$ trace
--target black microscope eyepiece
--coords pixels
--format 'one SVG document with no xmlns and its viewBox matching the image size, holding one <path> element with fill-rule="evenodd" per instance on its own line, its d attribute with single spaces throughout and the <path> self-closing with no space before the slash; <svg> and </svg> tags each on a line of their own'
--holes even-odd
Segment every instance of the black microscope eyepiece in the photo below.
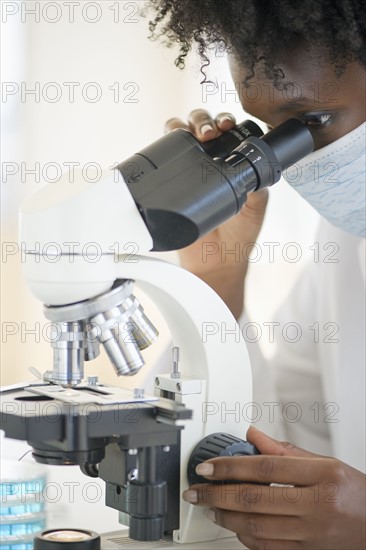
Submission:
<svg viewBox="0 0 366 550">
<path fill-rule="evenodd" d="M 313 139 L 307 127 L 298 119 L 290 119 L 265 135 L 253 121 L 245 121 L 215 140 L 202 144 L 189 131 L 177 129 L 167 134 L 118 166 L 153 240 L 153 251 L 175 250 L 188 246 L 239 212 L 247 200 L 248 193 L 273 185 L 280 179 L 283 170 L 313 151 Z"/>
</svg>

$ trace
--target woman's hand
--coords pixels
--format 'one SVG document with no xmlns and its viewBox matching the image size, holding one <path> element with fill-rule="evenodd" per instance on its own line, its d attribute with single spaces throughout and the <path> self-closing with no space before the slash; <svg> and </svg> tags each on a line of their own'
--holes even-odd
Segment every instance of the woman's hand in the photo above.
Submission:
<svg viewBox="0 0 366 550">
<path fill-rule="evenodd" d="M 243 304 L 244 281 L 248 266 L 248 256 L 256 240 L 262 224 L 268 199 L 268 193 L 266 189 L 260 192 L 249 194 L 247 202 L 239 214 L 229 220 L 213 231 L 209 233 L 192 245 L 180 251 L 180 257 L 182 266 L 198 276 L 213 288 L 226 303 L 236 318 L 240 316 Z M 166 123 L 165 130 L 169 131 L 178 128 L 185 128 L 195 135 L 202 142 L 208 141 L 218 137 L 235 126 L 235 119 L 230 113 L 221 113 L 214 120 L 206 110 L 198 109 L 190 113 L 188 124 L 176 118 L 172 118 Z"/>
<path fill-rule="evenodd" d="M 256 429 L 250 427 L 246 438 L 257 447 L 263 455 L 211 459 L 198 466 L 196 472 L 210 480 L 235 480 L 239 483 L 218 485 L 207 484 L 195 485 L 183 494 L 183 498 L 195 504 L 209 506 L 208 517 L 217 524 L 236 533 L 240 541 L 250 549 L 267 550 L 307 549 L 316 550 L 365 550 L 365 538 L 366 490 L 365 475 L 337 459 L 317 455 L 283 442 L 275 441 Z M 285 486 L 270 486 L 271 482 Z"/>
</svg>

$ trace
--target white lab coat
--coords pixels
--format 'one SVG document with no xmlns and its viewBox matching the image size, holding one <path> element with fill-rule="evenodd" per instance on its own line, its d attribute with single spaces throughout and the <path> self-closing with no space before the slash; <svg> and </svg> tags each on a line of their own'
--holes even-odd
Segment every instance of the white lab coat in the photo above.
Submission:
<svg viewBox="0 0 366 550">
<path fill-rule="evenodd" d="M 276 437 L 283 437 L 287 440 L 310 451 L 335 457 L 365 472 L 365 388 L 365 239 L 356 238 L 322 221 L 320 225 L 317 241 L 338 243 L 339 250 L 335 256 L 336 263 L 312 262 L 305 269 L 284 305 L 273 320 L 282 324 L 296 321 L 303 328 L 300 340 L 295 343 L 282 341 L 271 361 L 265 361 L 256 344 L 249 344 L 253 373 L 254 401 L 263 405 L 264 413 L 257 427 Z M 270 401 L 282 403 L 273 409 L 275 422 L 268 416 L 269 407 L 262 403 Z M 319 322 L 318 334 L 308 328 Z"/>
</svg>

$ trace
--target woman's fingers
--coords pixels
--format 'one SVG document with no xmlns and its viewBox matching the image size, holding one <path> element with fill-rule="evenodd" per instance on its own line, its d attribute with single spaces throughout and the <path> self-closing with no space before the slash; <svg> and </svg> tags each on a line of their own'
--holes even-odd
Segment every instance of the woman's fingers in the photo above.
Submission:
<svg viewBox="0 0 366 550">
<path fill-rule="evenodd" d="M 210 509 L 207 516 L 218 525 L 224 528 L 234 532 L 238 535 L 256 539 L 283 540 L 301 540 L 303 537 L 303 524 L 300 518 L 293 516 L 286 516 L 286 528 L 279 522 L 277 518 L 271 515 L 234 512 L 230 512 L 222 509 Z"/>
<path fill-rule="evenodd" d="M 309 498 L 307 493 L 300 488 L 278 487 L 240 483 L 218 485 L 206 484 L 196 485 L 191 487 L 183 493 L 183 499 L 195 505 L 208 506 L 211 508 L 218 508 L 236 512 L 262 514 L 267 514 L 281 516 L 298 516 L 307 506 Z"/>
<path fill-rule="evenodd" d="M 318 457 L 321 455 L 314 454 L 287 442 L 279 441 L 274 439 L 252 426 L 250 426 L 246 435 L 246 439 L 257 447 L 261 454 L 300 457 Z M 258 197 L 261 193 L 253 193 L 249 195 L 250 199 Z"/>
<path fill-rule="evenodd" d="M 164 132 L 167 133 L 173 130 L 178 128 L 182 128 L 186 130 L 191 131 L 190 127 L 179 118 L 177 117 L 173 117 L 166 122 L 164 128 Z"/>
<path fill-rule="evenodd" d="M 196 467 L 196 472 L 211 480 L 231 480 L 247 482 L 288 484 L 300 486 L 311 486 L 321 480 L 337 481 L 331 477 L 336 477 L 336 473 L 332 469 L 331 460 L 321 457 L 317 458 L 261 455 L 249 456 L 218 457 L 204 462 Z"/>
<path fill-rule="evenodd" d="M 260 540 L 245 536 L 240 536 L 240 535 L 236 538 L 247 548 L 253 550 L 303 550 L 304 547 L 302 541 L 290 540 Z"/>
<path fill-rule="evenodd" d="M 221 132 L 225 132 L 230 130 L 234 127 L 236 123 L 235 118 L 232 114 L 225 112 L 223 112 L 218 114 L 215 120 L 218 128 Z"/>
<path fill-rule="evenodd" d="M 232 129 L 236 124 L 234 116 L 229 113 L 223 112 L 218 115 L 214 120 L 207 111 L 203 109 L 194 109 L 189 115 L 187 124 L 181 119 L 177 117 L 173 117 L 167 121 L 164 128 L 165 132 L 171 131 L 177 128 L 182 128 L 190 131 L 201 141 L 208 141 L 217 138 L 223 133 Z"/>
<path fill-rule="evenodd" d="M 207 141 L 219 137 L 222 133 L 232 129 L 235 125 L 235 118 L 229 113 L 220 113 L 214 120 L 206 110 L 202 109 L 196 109 L 191 112 L 188 118 L 191 130 L 201 141 Z"/>
</svg>

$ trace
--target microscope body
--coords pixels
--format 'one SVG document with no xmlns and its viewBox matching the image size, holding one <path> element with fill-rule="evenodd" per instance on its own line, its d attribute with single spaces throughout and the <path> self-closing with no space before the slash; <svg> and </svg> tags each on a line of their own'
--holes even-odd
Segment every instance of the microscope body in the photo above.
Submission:
<svg viewBox="0 0 366 550">
<path fill-rule="evenodd" d="M 238 336 L 235 319 L 215 292 L 198 278 L 177 266 L 151 257 L 123 254 L 116 256 L 116 236 L 123 235 L 125 241 L 118 243 L 121 251 L 127 243 L 136 243 L 140 254 L 152 248 L 151 238 L 120 174 L 113 171 L 98 183 L 61 181 L 46 188 L 27 202 L 22 211 L 21 241 L 27 243 L 26 260 L 23 265 L 24 274 L 32 293 L 46 305 L 46 317 L 72 323 L 77 322 L 71 312 L 109 291 L 116 280 L 135 281 L 139 288 L 152 299 L 167 323 L 174 347 L 179 348 L 179 368 L 173 376 L 169 371 L 155 378 L 155 401 L 146 396 L 133 398 L 129 396 L 127 404 L 120 402 L 110 386 L 101 384 L 92 391 L 108 392 L 111 397 L 104 406 L 99 394 L 90 395 L 91 386 L 84 387 L 76 378 L 74 387 L 65 383 L 35 385 L 17 393 L 8 392 L 3 395 L 3 426 L 8 436 L 27 439 L 38 461 L 50 463 L 81 463 L 87 475 L 93 475 L 92 462 L 99 464 L 99 474 L 107 483 L 107 503 L 123 513 L 125 509 L 127 477 L 134 469 L 133 461 L 140 449 L 158 448 L 158 462 L 165 457 L 165 465 L 171 463 L 171 478 L 180 481 L 169 489 L 169 508 L 176 502 L 175 517 L 169 518 L 169 524 L 176 527 L 169 531 L 173 541 L 179 543 L 191 543 L 233 536 L 208 520 L 205 509 L 193 507 L 181 499 L 181 493 L 188 487 L 187 470 L 190 453 L 199 441 L 211 433 L 226 432 L 238 437 L 244 437 L 250 421 L 252 394 L 251 370 L 245 343 Z M 16 400 L 31 396 L 39 396 L 41 406 L 37 419 L 28 413 L 25 418 L 21 418 L 15 407 Z M 42 420 L 42 401 L 46 396 L 57 400 L 61 412 L 59 422 L 50 425 L 45 412 Z M 84 253 L 90 243 L 97 243 L 102 252 L 97 262 Z M 100 422 L 87 415 L 86 403 L 97 403 Z M 238 406 L 245 411 L 245 417 L 239 424 L 233 412 Z M 133 406 L 137 422 L 127 421 Z M 119 456 L 121 462 L 117 478 L 115 463 Z"/>
<path fill-rule="evenodd" d="M 40 190 L 22 207 L 20 237 L 25 254 L 24 275 L 31 291 L 45 306 L 45 314 L 56 326 L 53 370 L 45 373 L 42 381 L 3 391 L 1 417 L 6 436 L 26 440 L 32 447 L 35 460 L 52 464 L 79 464 L 85 474 L 100 477 L 107 482 L 106 504 L 120 510 L 122 521 L 129 515 L 131 537 L 140 540 L 158 540 L 166 535 L 175 543 L 201 543 L 234 536 L 206 519 L 206 509 L 192 506 L 181 499 L 181 494 L 189 485 L 187 472 L 191 453 L 198 443 L 211 434 L 221 433 L 242 439 L 251 421 L 252 383 L 248 353 L 233 316 L 215 292 L 198 278 L 177 266 L 143 255 L 152 250 L 170 250 L 185 246 L 240 210 L 248 192 L 270 185 L 279 179 L 283 165 L 305 155 L 312 147 L 311 135 L 297 121 L 289 126 L 289 137 L 298 144 L 295 154 L 288 155 L 280 131 L 272 144 L 283 160 L 280 164 L 267 143 L 256 138 L 235 150 L 225 166 L 223 159 L 213 162 L 206 153 L 194 151 L 196 173 L 206 176 L 197 183 L 202 187 L 187 200 L 179 170 L 173 172 L 174 193 L 169 196 L 166 163 L 162 162 L 161 190 L 157 174 L 149 175 L 151 167 L 158 173 L 161 160 L 154 147 L 147 167 L 146 152 L 134 160 L 140 177 L 129 176 L 121 165 L 97 181 L 84 181 L 81 173 L 65 174 L 63 179 Z M 143 366 L 140 353 L 157 335 L 131 291 L 133 281 L 150 297 L 165 318 L 175 350 L 179 350 L 179 364 L 176 355 L 173 371 L 155 377 L 155 396 L 150 396 L 84 380 L 84 360 L 92 359 L 103 345 L 118 375 L 131 375 Z M 193 140 L 182 135 L 190 156 Z M 57 421 L 50 422 L 54 406 L 58 409 Z M 128 422 L 132 407 L 136 415 L 136 422 Z M 205 209 L 195 202 L 206 196 Z M 137 331 L 131 330 L 129 319 L 137 323 Z M 159 214 L 159 193 L 165 210 Z M 232 411 L 244 412 L 240 422 Z M 137 254 L 128 255 L 132 243 Z M 33 412 L 26 411 L 26 404 L 31 402 Z M 169 487 L 159 476 L 169 477 Z M 90 335 L 97 340 L 90 346 Z"/>
</svg>

